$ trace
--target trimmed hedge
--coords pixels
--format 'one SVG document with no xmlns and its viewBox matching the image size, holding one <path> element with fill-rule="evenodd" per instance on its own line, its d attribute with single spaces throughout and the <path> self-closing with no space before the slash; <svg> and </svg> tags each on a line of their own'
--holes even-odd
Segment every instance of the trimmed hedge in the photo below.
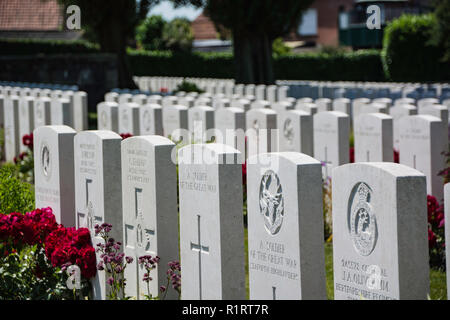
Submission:
<svg viewBox="0 0 450 320">
<path fill-rule="evenodd" d="M 275 59 L 274 64 L 274 71 L 277 79 L 290 80 L 300 80 L 345 81 L 385 81 L 380 54 L 379 50 L 358 50 L 360 51 L 331 54 L 323 53 L 316 53 L 294 54 L 282 56 Z"/>
<path fill-rule="evenodd" d="M 389 80 L 407 82 L 429 82 L 446 81 L 450 80 L 450 63 L 442 63 L 443 49 L 435 45 L 431 44 L 430 40 L 434 28 L 436 24 L 436 17 L 432 14 L 426 14 L 424 15 L 404 15 L 399 18 L 394 20 L 386 27 L 383 42 L 383 46 L 382 57 L 384 70 Z"/>
<path fill-rule="evenodd" d="M 331 54 L 321 53 L 291 54 L 274 57 L 274 72 L 277 79 L 294 80 L 355 81 L 385 81 L 380 53 L 376 50 L 362 50 L 356 52 Z M 165 52 L 145 52 L 129 50 L 130 65 L 134 75 L 139 76 L 176 76 L 195 77 L 234 78 L 234 61 L 231 53 L 194 53 L 188 54 Z"/>
<path fill-rule="evenodd" d="M 25 55 L 48 54 L 64 54 L 71 53 L 75 54 L 84 53 L 96 53 L 100 52 L 98 46 L 89 42 L 80 40 L 74 41 L 41 40 L 27 39 L 0 39 L 0 51 L 1 55 Z"/>
</svg>

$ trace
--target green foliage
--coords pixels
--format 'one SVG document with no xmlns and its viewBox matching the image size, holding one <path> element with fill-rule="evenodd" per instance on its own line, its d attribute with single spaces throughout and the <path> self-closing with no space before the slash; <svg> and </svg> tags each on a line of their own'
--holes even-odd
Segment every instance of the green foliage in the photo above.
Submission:
<svg viewBox="0 0 450 320">
<path fill-rule="evenodd" d="M 450 79 L 450 63 L 441 62 L 442 58 L 442 48 L 434 44 L 430 40 L 434 29 L 437 23 L 435 16 L 430 13 L 425 15 L 403 15 L 399 18 L 394 20 L 386 27 L 383 42 L 383 49 L 382 53 L 383 65 L 387 78 L 393 81 L 412 82 L 420 81 L 420 82 L 443 81 Z"/>
<path fill-rule="evenodd" d="M 185 80 L 183 80 L 183 82 L 178 85 L 174 91 L 174 93 L 182 91 L 185 92 L 194 92 L 203 93 L 204 91 L 198 87 L 195 83 L 189 82 Z"/>
<path fill-rule="evenodd" d="M 443 48 L 443 61 L 450 62 L 450 0 L 434 0 L 435 8 L 436 23 L 433 30 L 433 42 L 434 44 Z"/>
<path fill-rule="evenodd" d="M 285 45 L 282 38 L 280 37 L 275 39 L 272 45 L 272 49 L 273 53 L 274 56 L 278 56 L 285 55 L 291 53 L 291 48 Z"/>
<path fill-rule="evenodd" d="M 190 52 L 192 48 L 192 44 L 194 37 L 190 24 L 189 20 L 182 18 L 175 18 L 170 22 L 165 25 L 162 32 L 162 37 L 164 44 L 165 48 L 172 51 L 181 52 Z"/>
<path fill-rule="evenodd" d="M 81 40 L 71 41 L 45 40 L 26 39 L 0 39 L 0 45 L 3 55 L 25 55 L 46 54 L 89 53 L 95 53 L 99 52 L 99 47 L 96 45 L 86 41 Z"/>
<path fill-rule="evenodd" d="M 154 50 L 164 50 L 163 35 L 163 30 L 167 23 L 161 15 L 154 15 L 147 18 L 138 26 L 136 34 L 136 39 L 140 47 L 144 49 L 149 51 Z"/>
<path fill-rule="evenodd" d="M 14 212 L 28 212 L 34 209 L 34 187 L 28 183 L 21 181 L 18 176 L 19 175 L 18 168 L 12 164 L 6 164 L 0 168 L 0 212 L 6 214 Z"/>
<path fill-rule="evenodd" d="M 276 78 L 286 80 L 299 80 L 297 79 L 332 81 L 385 81 L 379 50 L 362 50 L 361 51 L 344 53 L 337 55 L 318 53 L 291 54 L 274 57 L 274 68 Z M 233 78 L 234 74 L 233 54 L 229 53 L 206 53 L 194 52 L 190 54 L 166 52 L 145 52 L 133 50 L 129 50 L 131 68 L 135 76 L 171 76 L 227 78 Z"/>
<path fill-rule="evenodd" d="M 43 248 L 36 245 L 32 247 L 27 247 L 20 251 L 10 253 L 3 257 L 0 257 L 0 292 L 0 300 L 51 300 L 74 299 L 73 293 L 64 286 L 68 276 L 58 268 L 54 269 L 46 260 Z"/>
<path fill-rule="evenodd" d="M 360 50 L 353 52 L 339 52 L 335 54 L 323 53 L 306 53 L 285 55 L 275 58 L 274 66 L 275 78 L 280 79 L 293 80 L 297 79 L 308 80 L 335 81 L 385 81 L 379 50 Z"/>
</svg>

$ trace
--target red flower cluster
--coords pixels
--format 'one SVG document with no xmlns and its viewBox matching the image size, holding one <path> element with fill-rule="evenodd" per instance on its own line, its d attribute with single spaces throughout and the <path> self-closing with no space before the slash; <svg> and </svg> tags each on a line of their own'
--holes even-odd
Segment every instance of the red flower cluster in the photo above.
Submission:
<svg viewBox="0 0 450 320">
<path fill-rule="evenodd" d="M 444 211 L 442 207 L 434 196 L 428 195 L 427 198 L 428 220 L 429 228 L 428 233 L 429 247 L 432 248 L 436 246 L 437 240 L 435 232 L 432 230 L 435 230 L 443 228 L 445 223 L 444 215 Z"/>
<path fill-rule="evenodd" d="M 33 150 L 33 143 L 34 139 L 33 137 L 33 133 L 28 134 L 24 135 L 22 139 L 22 143 L 26 146 L 31 150 Z"/>
<path fill-rule="evenodd" d="M 398 151 L 394 149 L 394 158 L 393 156 L 394 163 L 399 163 L 399 151 Z"/>
<path fill-rule="evenodd" d="M 6 250 L 6 255 L 9 251 L 14 252 L 19 245 L 39 245 L 45 248 L 46 257 L 54 267 L 62 267 L 73 264 L 77 264 L 80 268 L 82 274 L 86 279 L 95 276 L 96 270 L 96 262 L 95 249 L 92 247 L 89 230 L 85 228 L 81 228 L 77 230 L 74 228 L 66 228 L 57 223 L 51 208 L 45 208 L 43 209 L 37 209 L 31 212 L 23 214 L 19 213 L 4 214 L 0 214 L 0 241 L 6 244 L 11 244 L 11 248 Z"/>
<path fill-rule="evenodd" d="M 47 257 L 54 267 L 63 267 L 67 265 L 75 264 L 80 268 L 82 276 L 88 279 L 94 277 L 96 273 L 96 260 L 95 249 L 92 247 L 89 230 L 85 228 L 81 228 L 77 230 L 74 228 L 67 228 L 60 226 L 55 230 L 47 237 L 45 245 L 45 252 Z"/>
<path fill-rule="evenodd" d="M 23 244 L 33 245 L 37 244 L 42 245 L 45 241 L 46 237 L 54 230 L 57 228 L 57 223 L 50 207 L 43 209 L 37 209 L 31 212 L 25 214 L 17 213 L 12 213 L 8 215 L 0 214 L 0 240 L 5 241 L 11 239 L 14 245 Z"/>
<path fill-rule="evenodd" d="M 161 93 L 167 93 L 168 92 L 168 88 L 164 87 L 161 87 L 160 90 Z"/>
<path fill-rule="evenodd" d="M 350 147 L 349 152 L 349 160 L 350 162 L 348 163 L 354 163 L 355 161 L 355 151 L 354 147 Z"/>
<path fill-rule="evenodd" d="M 20 155 L 13 158 L 14 163 L 17 164 L 19 162 L 24 160 L 25 156 L 29 155 L 28 154 L 28 152 L 24 152 L 20 153 Z"/>
<path fill-rule="evenodd" d="M 123 141 L 124 140 L 133 136 L 132 134 L 128 133 L 123 133 L 119 135 L 122 137 Z"/>
</svg>

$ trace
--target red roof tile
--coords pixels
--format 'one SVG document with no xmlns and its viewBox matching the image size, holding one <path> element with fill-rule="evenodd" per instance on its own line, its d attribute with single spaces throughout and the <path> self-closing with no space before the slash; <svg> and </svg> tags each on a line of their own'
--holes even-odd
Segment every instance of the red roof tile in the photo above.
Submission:
<svg viewBox="0 0 450 320">
<path fill-rule="evenodd" d="M 61 5 L 55 0 L 0 0 L 0 31 L 11 30 L 40 31 L 61 30 L 63 25 L 63 13 Z"/>
<path fill-rule="evenodd" d="M 202 13 L 191 23 L 191 25 L 194 35 L 194 40 L 216 39 L 218 38 L 218 32 L 215 27 L 213 22 L 206 16 Z"/>
</svg>

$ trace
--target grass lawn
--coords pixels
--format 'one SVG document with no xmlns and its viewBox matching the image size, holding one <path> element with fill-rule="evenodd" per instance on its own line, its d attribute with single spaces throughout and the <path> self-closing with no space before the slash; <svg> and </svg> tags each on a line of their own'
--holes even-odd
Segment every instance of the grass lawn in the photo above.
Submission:
<svg viewBox="0 0 450 320">
<path fill-rule="evenodd" d="M 446 276 L 444 272 L 432 269 L 430 272 L 430 288 L 431 286 L 430 298 L 433 300 L 447 300 Z M 326 279 L 327 297 L 330 301 L 334 299 L 334 293 L 333 270 L 333 249 L 331 243 L 325 243 L 325 257 Z M 246 277 L 247 299 L 249 296 L 248 271 L 248 242 L 247 229 L 245 229 L 245 243 L 246 251 L 245 249 L 246 267 Z"/>
</svg>

